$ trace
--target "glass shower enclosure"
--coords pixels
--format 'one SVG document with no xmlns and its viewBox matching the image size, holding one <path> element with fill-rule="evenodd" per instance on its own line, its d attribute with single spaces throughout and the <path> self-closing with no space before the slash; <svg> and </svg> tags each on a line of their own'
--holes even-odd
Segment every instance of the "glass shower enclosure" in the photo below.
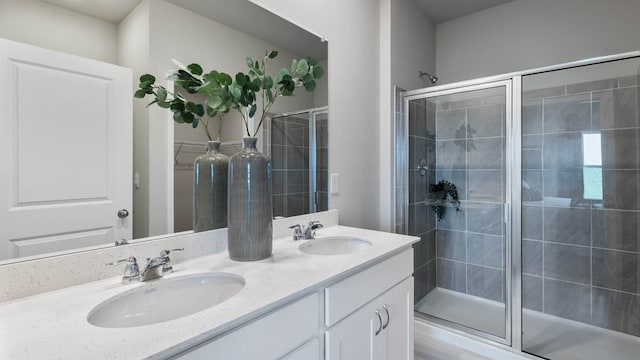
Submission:
<svg viewBox="0 0 640 360">
<path fill-rule="evenodd" d="M 270 145 L 270 155 L 272 160 L 273 182 L 273 208 L 274 216 L 292 216 L 328 210 L 328 204 L 328 107 L 323 107 L 272 116 L 268 128 L 270 133 L 267 137 Z"/>
<path fill-rule="evenodd" d="M 636 359 L 640 353 L 640 161 L 639 78 L 640 52 L 635 52 L 401 93 L 396 121 L 396 230 L 422 238 L 414 247 L 415 309 L 417 318 L 447 326 L 545 359 Z"/>
</svg>

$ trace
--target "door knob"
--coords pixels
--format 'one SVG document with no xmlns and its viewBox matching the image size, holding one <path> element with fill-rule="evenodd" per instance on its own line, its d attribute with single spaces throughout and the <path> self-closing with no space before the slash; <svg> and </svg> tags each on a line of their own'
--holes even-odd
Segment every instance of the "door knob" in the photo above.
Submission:
<svg viewBox="0 0 640 360">
<path fill-rule="evenodd" d="M 123 219 L 129 216 L 129 214 L 128 210 L 124 209 L 122 209 L 117 212 L 117 216 L 122 219 Z"/>
</svg>

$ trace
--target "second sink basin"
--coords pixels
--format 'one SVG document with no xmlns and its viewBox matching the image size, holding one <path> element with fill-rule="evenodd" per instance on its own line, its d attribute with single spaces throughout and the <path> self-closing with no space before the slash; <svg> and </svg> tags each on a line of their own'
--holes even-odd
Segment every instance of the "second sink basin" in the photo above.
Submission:
<svg viewBox="0 0 640 360">
<path fill-rule="evenodd" d="M 339 255 L 353 253 L 367 248 L 372 246 L 372 243 L 366 240 L 354 237 L 346 236 L 332 236 L 328 237 L 320 238 L 308 241 L 299 246 L 299 250 L 308 254 L 321 255 Z"/>
<path fill-rule="evenodd" d="M 175 319 L 201 311 L 221 303 L 237 294 L 245 286 L 245 279 L 232 273 L 203 273 L 180 276 L 148 283 L 113 297 L 96 306 L 89 314 L 87 318 L 88 322 L 96 326 L 110 328 L 118 328 L 131 327 L 154 324 Z"/>
</svg>

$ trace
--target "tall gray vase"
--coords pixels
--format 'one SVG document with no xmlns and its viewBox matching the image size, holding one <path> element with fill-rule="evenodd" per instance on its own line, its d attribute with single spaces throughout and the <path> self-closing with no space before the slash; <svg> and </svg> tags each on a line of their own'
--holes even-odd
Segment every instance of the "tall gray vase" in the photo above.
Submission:
<svg viewBox="0 0 640 360">
<path fill-rule="evenodd" d="M 226 227 L 227 223 L 227 199 L 228 165 L 229 159 L 226 155 L 219 153 L 220 141 L 208 141 L 208 148 L 206 153 L 196 158 L 194 165 L 193 218 L 193 226 L 194 232 L 197 232 Z"/>
<path fill-rule="evenodd" d="M 253 137 L 243 138 L 244 146 L 242 151 L 230 157 L 229 164 L 228 226 L 228 248 L 230 259 L 240 261 L 254 261 L 271 257 L 272 249 L 272 175 L 271 160 L 256 149 L 257 138 Z"/>
</svg>

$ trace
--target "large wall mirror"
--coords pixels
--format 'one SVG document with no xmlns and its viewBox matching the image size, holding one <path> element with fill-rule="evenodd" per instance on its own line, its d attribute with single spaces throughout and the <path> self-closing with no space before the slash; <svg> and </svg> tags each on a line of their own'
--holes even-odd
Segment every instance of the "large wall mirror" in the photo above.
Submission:
<svg viewBox="0 0 640 360">
<path fill-rule="evenodd" d="M 298 90 L 293 97 L 280 98 L 271 110 L 269 120 L 258 135 L 260 150 L 273 158 L 274 216 L 283 217 L 328 209 L 326 181 L 328 170 L 328 83 L 327 42 L 299 27 L 284 20 L 247 0 L 146 0 L 94 1 L 89 5 L 71 0 L 5 0 L 0 3 L 0 38 L 6 39 L 126 67 L 133 69 L 134 84 L 141 73 L 153 73 L 160 78 L 173 66 L 172 57 L 184 63 L 197 62 L 207 68 L 233 73 L 245 71 L 244 56 L 258 58 L 270 49 L 279 49 L 279 56 L 270 63 L 274 74 L 279 68 L 290 66 L 291 60 L 309 56 L 315 57 L 326 72 L 313 93 Z M 206 150 L 207 137 L 201 130 L 173 123 L 169 113 L 159 109 L 145 109 L 148 99 L 133 101 L 133 168 L 131 174 L 132 207 L 128 220 L 131 226 L 131 236 L 127 240 L 143 240 L 171 233 L 192 230 L 193 160 Z M 230 155 L 240 150 L 243 133 L 241 120 L 226 115 L 219 134 L 223 153 Z M 98 244 L 71 246 L 67 243 L 59 248 L 46 246 L 47 251 L 0 258 L 2 264 L 114 245 L 114 239 Z M 169 131 L 158 134 L 158 123 Z"/>
</svg>

